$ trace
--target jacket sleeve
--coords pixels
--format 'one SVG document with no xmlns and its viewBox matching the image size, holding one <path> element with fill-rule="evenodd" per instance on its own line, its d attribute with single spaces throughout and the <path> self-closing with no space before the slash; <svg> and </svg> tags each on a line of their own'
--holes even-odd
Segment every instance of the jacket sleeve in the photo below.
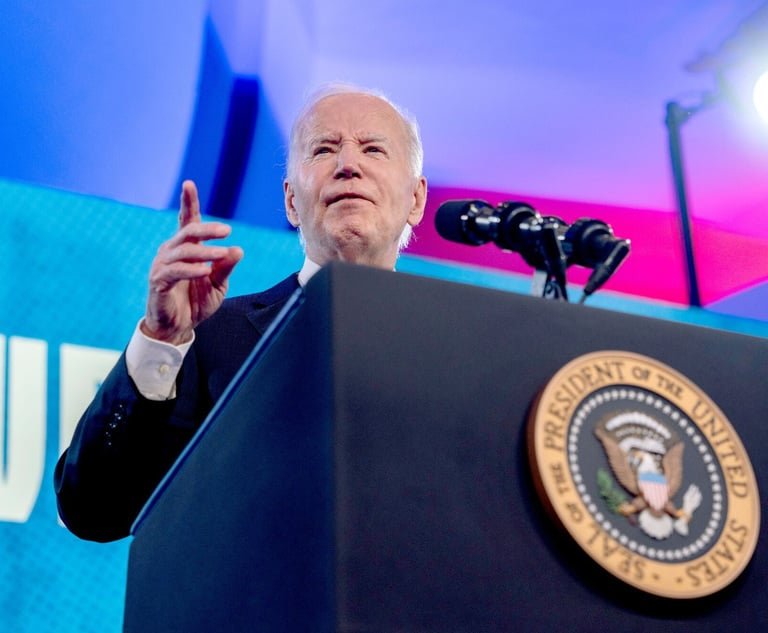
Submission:
<svg viewBox="0 0 768 633">
<path fill-rule="evenodd" d="M 128 373 L 123 354 L 100 388 L 92 402 L 78 423 L 69 448 L 61 455 L 55 469 L 54 482 L 60 516 L 66 526 L 76 535 L 84 539 L 105 542 L 129 536 L 131 525 L 155 488 L 188 442 L 205 416 L 210 406 L 199 383 L 194 352 L 190 349 L 177 381 L 178 399 L 158 402 L 145 399 L 138 391 Z"/>
</svg>

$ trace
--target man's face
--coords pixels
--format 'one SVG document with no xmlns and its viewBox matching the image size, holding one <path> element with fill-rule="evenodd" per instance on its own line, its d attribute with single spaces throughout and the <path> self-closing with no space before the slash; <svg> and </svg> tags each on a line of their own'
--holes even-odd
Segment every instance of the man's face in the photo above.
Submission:
<svg viewBox="0 0 768 633">
<path fill-rule="evenodd" d="M 426 197 L 426 180 L 413 175 L 410 167 L 405 123 L 387 103 L 373 96 L 353 93 L 330 96 L 319 101 L 305 118 L 299 131 L 299 141 L 294 158 L 295 168 L 284 184 L 286 213 L 290 223 L 301 228 L 308 257 L 322 266 L 333 259 L 389 268 L 394 266 L 399 238 L 406 224 L 414 226 L 422 219 Z"/>
</svg>

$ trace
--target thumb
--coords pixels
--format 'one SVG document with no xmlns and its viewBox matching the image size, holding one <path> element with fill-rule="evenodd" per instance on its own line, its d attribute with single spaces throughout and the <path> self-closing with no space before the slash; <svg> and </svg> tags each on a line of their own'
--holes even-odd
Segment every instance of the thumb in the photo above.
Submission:
<svg viewBox="0 0 768 633">
<path fill-rule="evenodd" d="M 229 277 L 234 268 L 244 256 L 243 250 L 239 247 L 228 247 L 228 252 L 226 256 L 214 262 L 211 269 L 210 278 L 212 285 L 217 288 L 226 288 Z"/>
</svg>

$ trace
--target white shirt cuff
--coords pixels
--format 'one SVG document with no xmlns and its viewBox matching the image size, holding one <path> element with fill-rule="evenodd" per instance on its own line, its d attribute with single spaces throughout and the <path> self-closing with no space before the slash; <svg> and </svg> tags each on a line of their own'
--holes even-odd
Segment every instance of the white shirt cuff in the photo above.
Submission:
<svg viewBox="0 0 768 633">
<path fill-rule="evenodd" d="M 132 379 L 141 395 L 148 399 L 159 401 L 176 398 L 176 387 L 175 382 L 182 365 L 185 356 L 195 339 L 194 331 L 191 340 L 178 346 L 156 340 L 147 336 L 140 330 L 141 319 L 137 325 L 126 349 L 126 362 L 128 374 Z"/>
</svg>

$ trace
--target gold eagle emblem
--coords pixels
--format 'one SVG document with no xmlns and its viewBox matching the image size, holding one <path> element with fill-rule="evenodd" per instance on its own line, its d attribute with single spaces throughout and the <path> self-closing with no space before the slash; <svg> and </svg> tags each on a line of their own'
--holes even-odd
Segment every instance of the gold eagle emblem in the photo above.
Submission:
<svg viewBox="0 0 768 633">
<path fill-rule="evenodd" d="M 633 498 L 618 505 L 617 511 L 628 518 L 636 516 L 644 532 L 655 539 L 665 539 L 675 531 L 683 535 L 688 535 L 688 527 L 694 512 L 701 502 L 701 493 L 698 487 L 692 484 L 685 493 L 681 507 L 676 506 L 674 500 L 683 482 L 683 459 L 684 445 L 675 432 L 651 416 L 639 411 L 626 411 L 603 420 L 594 429 L 595 434 L 602 444 L 612 472 L 618 482 Z"/>
</svg>

